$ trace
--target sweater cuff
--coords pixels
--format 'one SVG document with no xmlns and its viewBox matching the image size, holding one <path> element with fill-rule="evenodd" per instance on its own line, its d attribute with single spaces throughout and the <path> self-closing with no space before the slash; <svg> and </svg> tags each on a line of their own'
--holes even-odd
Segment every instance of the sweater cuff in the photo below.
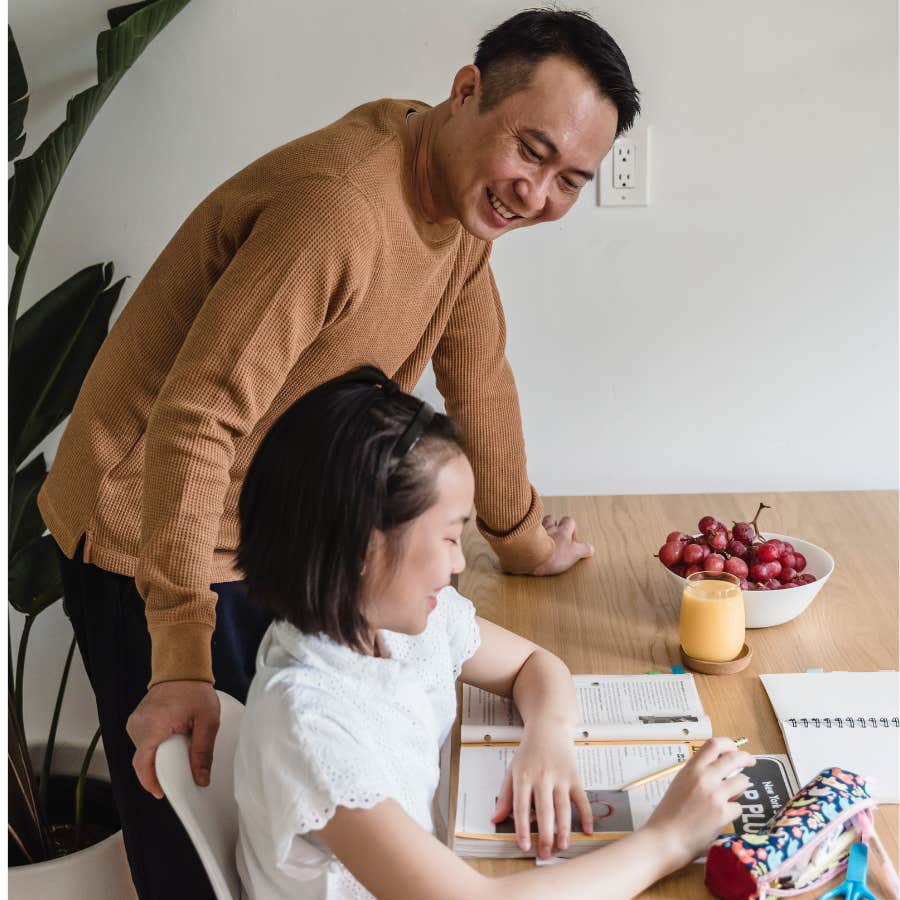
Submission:
<svg viewBox="0 0 900 900">
<path fill-rule="evenodd" d="M 211 655 L 212 626 L 200 623 L 162 623 L 149 626 L 152 645 L 151 678 L 148 689 L 158 683 L 177 680 L 193 680 L 214 683 Z"/>
<path fill-rule="evenodd" d="M 552 557 L 556 545 L 542 524 L 543 508 L 540 499 L 532 488 L 532 505 L 527 516 L 511 531 L 501 534 L 494 531 L 478 516 L 477 521 L 478 528 L 496 554 L 503 570 L 510 574 L 529 574 Z"/>
</svg>

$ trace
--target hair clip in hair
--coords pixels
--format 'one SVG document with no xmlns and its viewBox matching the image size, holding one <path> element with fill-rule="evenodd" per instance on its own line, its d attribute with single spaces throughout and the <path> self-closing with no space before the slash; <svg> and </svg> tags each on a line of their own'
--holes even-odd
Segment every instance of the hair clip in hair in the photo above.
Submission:
<svg viewBox="0 0 900 900">
<path fill-rule="evenodd" d="M 382 390 L 386 397 L 392 396 L 400 392 L 400 387 L 393 379 L 387 379 L 386 380 L 375 386 Z"/>
<path fill-rule="evenodd" d="M 403 458 L 412 450 L 435 415 L 434 409 L 426 402 L 422 403 L 412 420 L 398 440 L 395 450 L 395 458 L 399 460 Z"/>
</svg>

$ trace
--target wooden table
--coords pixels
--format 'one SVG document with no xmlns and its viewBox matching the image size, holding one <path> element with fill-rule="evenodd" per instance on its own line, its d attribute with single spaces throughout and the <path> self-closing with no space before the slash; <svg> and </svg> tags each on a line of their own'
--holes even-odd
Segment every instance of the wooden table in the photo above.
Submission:
<svg viewBox="0 0 900 900">
<path fill-rule="evenodd" d="M 836 560 L 833 575 L 809 608 L 797 619 L 781 626 L 747 632 L 754 656 L 748 669 L 733 676 L 695 676 L 702 701 L 717 734 L 749 736 L 751 753 L 786 753 L 784 742 L 759 675 L 770 672 L 802 672 L 811 667 L 838 670 L 896 669 L 898 665 L 898 497 L 896 491 L 544 498 L 547 513 L 575 517 L 579 537 L 596 545 L 595 557 L 554 578 L 504 576 L 487 545 L 470 522 L 463 539 L 468 568 L 459 576 L 459 591 L 474 601 L 480 615 L 528 637 L 560 656 L 573 673 L 637 674 L 679 663 L 678 620 L 679 597 L 654 555 L 670 530 L 691 531 L 706 513 L 728 522 L 752 518 L 760 499 L 773 507 L 760 516 L 761 530 L 796 536 L 826 548 Z M 640 896 L 676 900 L 711 896 L 703 884 L 703 866 L 692 865 L 666 878 Z M 898 857 L 898 807 L 890 804 L 877 811 L 877 829 L 896 866 Z M 477 870 L 499 877 L 534 865 L 530 860 L 468 860 Z M 880 897 L 890 896 L 875 863 L 870 866 L 869 887 Z"/>
</svg>

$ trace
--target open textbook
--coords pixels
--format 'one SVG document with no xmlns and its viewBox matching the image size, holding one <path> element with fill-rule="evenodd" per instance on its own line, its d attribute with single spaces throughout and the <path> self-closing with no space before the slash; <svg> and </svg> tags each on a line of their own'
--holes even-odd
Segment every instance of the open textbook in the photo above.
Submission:
<svg viewBox="0 0 900 900">
<path fill-rule="evenodd" d="M 710 720 L 704 713 L 691 675 L 654 676 L 574 676 L 581 719 L 574 739 L 576 764 L 594 815 L 594 835 L 583 835 L 578 811 L 573 807 L 570 849 L 558 855 L 575 856 L 636 830 L 649 819 L 675 775 L 668 776 L 628 791 L 621 790 L 625 784 L 688 759 L 712 733 Z M 465 685 L 463 693 L 462 727 L 455 823 L 451 847 L 463 857 L 517 857 L 534 856 L 517 848 L 513 818 L 494 824 L 491 820 L 503 776 L 517 748 L 515 740 L 522 735 L 522 723 L 511 702 Z M 757 756 L 757 766 L 747 771 L 753 782 L 741 799 L 743 815 L 732 824 L 738 833 L 759 830 L 788 801 L 798 786 L 785 756 Z"/>
<path fill-rule="evenodd" d="M 574 675 L 579 721 L 572 736 L 574 740 L 661 740 L 707 739 L 713 735 L 711 721 L 704 712 L 692 674 L 660 674 L 639 676 Z M 521 738 L 524 723 L 511 700 L 468 685 L 463 685 L 461 743 L 517 741 Z"/>
</svg>

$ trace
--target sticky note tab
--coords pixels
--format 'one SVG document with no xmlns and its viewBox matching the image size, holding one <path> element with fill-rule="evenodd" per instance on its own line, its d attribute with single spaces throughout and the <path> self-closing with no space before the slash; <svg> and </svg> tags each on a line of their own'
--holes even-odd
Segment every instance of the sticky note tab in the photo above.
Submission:
<svg viewBox="0 0 900 900">
<path fill-rule="evenodd" d="M 686 674 L 685 668 L 681 665 L 673 665 L 671 670 L 672 674 Z"/>
<path fill-rule="evenodd" d="M 651 669 L 645 674 L 651 675 L 658 674 L 662 674 L 661 670 L 655 669 Z"/>
<path fill-rule="evenodd" d="M 821 668 L 808 668 L 806 673 L 823 673 L 825 669 Z"/>
</svg>

